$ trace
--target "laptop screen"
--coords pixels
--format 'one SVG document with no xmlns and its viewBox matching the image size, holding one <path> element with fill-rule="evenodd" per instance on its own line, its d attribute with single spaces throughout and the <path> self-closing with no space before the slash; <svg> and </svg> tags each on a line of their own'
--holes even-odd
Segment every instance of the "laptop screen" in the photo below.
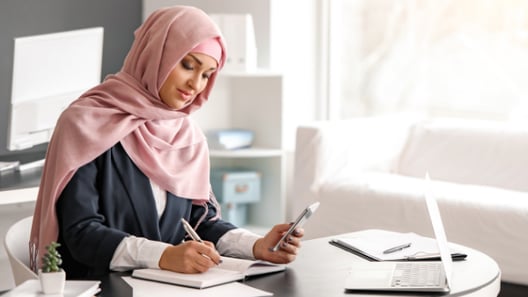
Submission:
<svg viewBox="0 0 528 297">
<path fill-rule="evenodd" d="M 450 286 L 452 281 L 451 282 L 453 268 L 452 267 L 452 260 L 444 227 L 436 200 L 433 196 L 432 184 L 428 173 L 426 173 L 425 180 L 426 180 L 425 185 L 426 186 L 425 193 L 425 198 L 428 211 L 431 221 L 438 246 L 442 263 L 445 271 L 448 285 Z"/>
</svg>

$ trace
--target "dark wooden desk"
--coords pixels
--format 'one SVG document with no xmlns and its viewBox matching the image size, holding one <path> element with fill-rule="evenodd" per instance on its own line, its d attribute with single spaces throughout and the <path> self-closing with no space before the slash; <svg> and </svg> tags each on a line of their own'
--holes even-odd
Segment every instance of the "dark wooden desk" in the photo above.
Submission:
<svg viewBox="0 0 528 297">
<path fill-rule="evenodd" d="M 354 263 L 365 260 L 355 255 L 329 244 L 329 238 L 321 238 L 303 242 L 303 247 L 296 261 L 290 264 L 285 272 L 251 278 L 245 281 L 247 285 L 274 293 L 274 297 L 305 297 L 361 296 L 361 294 L 351 294 L 344 291 L 344 283 L 347 273 L 354 267 Z M 497 296 L 500 288 L 500 271 L 495 261 L 486 255 L 478 251 L 460 246 L 460 250 L 468 254 L 467 260 L 454 262 L 454 270 L 452 290 L 448 296 L 457 296 L 486 297 Z M 103 296 L 132 296 L 131 288 L 126 282 L 122 280 L 120 274 L 113 274 L 103 281 Z M 363 294 L 367 296 L 388 296 L 381 294 Z M 157 295 L 152 291 L 152 296 Z"/>
<path fill-rule="evenodd" d="M 101 281 L 101 291 L 98 297 L 133 297 L 133 292 L 132 288 L 122 279 L 122 276 L 129 276 L 131 273 L 123 272 L 125 273 L 118 272 L 114 272 L 100 279 Z"/>
</svg>

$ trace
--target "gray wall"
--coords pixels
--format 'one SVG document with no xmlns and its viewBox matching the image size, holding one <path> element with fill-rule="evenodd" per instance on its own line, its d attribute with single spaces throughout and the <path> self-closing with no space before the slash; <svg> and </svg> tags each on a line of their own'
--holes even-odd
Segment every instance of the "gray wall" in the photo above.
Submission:
<svg viewBox="0 0 528 297">
<path fill-rule="evenodd" d="M 133 40 L 133 31 L 141 24 L 142 8 L 142 0 L 0 0 L 0 160 L 20 159 L 20 152 L 16 153 L 7 151 L 7 134 L 9 115 L 13 58 L 13 39 L 17 37 L 71 30 L 97 26 L 104 26 L 104 45 L 102 75 L 103 79 L 106 74 L 114 73 L 120 69 L 124 58 Z M 45 144 L 23 152 L 24 155 L 41 154 L 46 148 Z"/>
</svg>

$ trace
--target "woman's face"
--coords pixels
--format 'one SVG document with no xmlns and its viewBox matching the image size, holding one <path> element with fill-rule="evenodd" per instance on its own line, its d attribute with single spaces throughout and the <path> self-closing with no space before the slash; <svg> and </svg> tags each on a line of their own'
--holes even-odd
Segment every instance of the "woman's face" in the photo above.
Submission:
<svg viewBox="0 0 528 297">
<path fill-rule="evenodd" d="M 182 59 L 171 72 L 162 86 L 159 92 L 159 95 L 162 101 L 170 107 L 177 110 L 187 106 L 194 100 L 196 96 L 204 90 L 212 74 L 216 71 L 217 63 L 215 59 L 208 55 L 200 53 L 193 53 L 191 52 Z"/>
</svg>

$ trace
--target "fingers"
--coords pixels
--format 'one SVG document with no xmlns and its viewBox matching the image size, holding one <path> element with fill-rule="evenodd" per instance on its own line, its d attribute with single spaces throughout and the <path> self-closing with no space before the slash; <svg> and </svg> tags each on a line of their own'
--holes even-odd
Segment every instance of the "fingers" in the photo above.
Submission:
<svg viewBox="0 0 528 297">
<path fill-rule="evenodd" d="M 290 224 L 278 224 L 273 227 L 272 232 L 275 232 L 280 233 L 280 237 L 281 236 L 287 232 L 289 230 L 293 223 L 288 223 Z M 297 226 L 292 233 L 294 236 L 299 237 L 303 237 L 304 235 L 304 229 L 301 227 Z"/>
<path fill-rule="evenodd" d="M 294 246 L 298 248 L 301 244 L 301 239 L 302 238 L 291 235 L 287 237 L 283 244 L 283 247 Z"/>
<path fill-rule="evenodd" d="M 173 271 L 185 273 L 199 273 L 204 272 L 217 265 L 220 261 L 220 256 L 212 243 L 202 243 L 195 241 L 189 241 L 179 245 L 166 248 L 160 259 L 159 266 L 160 268 Z"/>
<path fill-rule="evenodd" d="M 292 234 L 297 237 L 300 238 L 304 236 L 304 229 L 300 227 L 296 228 Z"/>
<path fill-rule="evenodd" d="M 214 246 L 211 242 L 204 242 L 202 243 L 194 241 L 188 243 L 193 253 L 191 256 L 195 263 L 201 267 L 209 268 L 217 265 L 221 262 L 221 258 L 219 254 L 216 250 Z"/>
<path fill-rule="evenodd" d="M 302 227 L 298 227 L 288 236 L 289 237 L 285 240 L 290 243 L 300 242 L 301 239 L 304 235 L 304 229 L 300 228 Z"/>
<path fill-rule="evenodd" d="M 301 246 L 301 241 L 299 237 L 292 236 L 288 236 L 285 241 L 281 244 L 280 249 L 280 250 L 285 251 L 285 252 L 290 254 L 297 255 L 298 251 L 298 250 Z"/>
<path fill-rule="evenodd" d="M 304 235 L 304 229 L 298 226 L 291 234 L 286 237 L 284 242 L 280 245 L 278 250 L 274 251 L 271 250 L 287 232 L 292 225 L 287 223 L 285 224 L 277 224 L 263 237 L 256 241 L 253 247 L 253 253 L 256 259 L 269 261 L 275 263 L 289 263 L 295 260 L 301 246 L 301 240 Z"/>
<path fill-rule="evenodd" d="M 274 226 L 273 225 L 272 232 L 283 234 L 290 228 L 293 223 L 284 223 L 282 224 L 278 224 Z"/>
<path fill-rule="evenodd" d="M 210 261 L 215 265 L 217 265 L 222 262 L 221 261 L 221 257 L 217 250 L 216 249 L 213 243 L 206 241 L 205 241 L 196 247 L 198 252 L 204 257 Z"/>
<path fill-rule="evenodd" d="M 281 245 L 280 249 L 276 251 L 271 253 L 270 257 L 272 262 L 285 264 L 294 261 L 298 253 L 299 249 L 299 247 L 293 245 L 286 242 Z"/>
<path fill-rule="evenodd" d="M 216 265 L 212 260 L 203 254 L 196 254 L 192 259 L 191 266 L 194 270 L 196 272 L 205 272 Z"/>
</svg>

